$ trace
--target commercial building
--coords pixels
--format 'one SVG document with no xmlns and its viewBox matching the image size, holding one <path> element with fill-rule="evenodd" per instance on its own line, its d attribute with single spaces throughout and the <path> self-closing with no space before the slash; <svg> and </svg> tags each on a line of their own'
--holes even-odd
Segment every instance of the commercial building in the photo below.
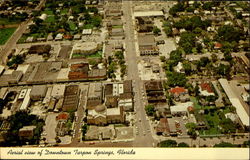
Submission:
<svg viewBox="0 0 250 160">
<path fill-rule="evenodd" d="M 102 104 L 103 98 L 103 90 L 102 83 L 90 83 L 89 85 L 88 94 L 87 105 L 87 109 L 94 109 L 95 106 L 100 105 Z"/>
<path fill-rule="evenodd" d="M 23 128 L 19 129 L 19 130 L 18 134 L 21 139 L 30 138 L 34 136 L 34 129 L 37 127 L 35 126 L 23 126 Z"/>
<path fill-rule="evenodd" d="M 22 103 L 20 107 L 20 110 L 27 110 L 28 107 L 30 103 L 30 97 L 31 89 L 28 89 L 26 93 Z"/>
<path fill-rule="evenodd" d="M 65 95 L 62 108 L 63 111 L 68 111 L 66 112 L 72 111 L 76 111 L 76 110 L 78 106 L 79 89 L 79 86 L 77 85 L 69 85 L 71 86 L 67 86 L 65 90 Z"/>
<path fill-rule="evenodd" d="M 162 82 L 160 81 L 147 81 L 144 83 L 145 87 L 148 100 L 148 103 L 162 103 L 166 102 L 166 98 L 164 94 L 163 89 Z"/>
<path fill-rule="evenodd" d="M 28 54 L 39 54 L 37 55 L 49 54 L 51 49 L 51 45 L 32 45 L 29 49 Z"/>
<path fill-rule="evenodd" d="M 64 96 L 66 85 L 53 85 L 53 87 L 51 93 L 51 97 L 57 99 L 63 98 Z"/>
<path fill-rule="evenodd" d="M 95 42 L 85 42 L 81 43 L 76 43 L 73 47 L 72 51 L 72 55 L 75 54 L 81 54 L 87 56 L 95 53 L 96 52 L 100 49 L 101 49 L 101 48 L 100 44 L 99 44 Z"/>
<path fill-rule="evenodd" d="M 164 15 L 163 11 L 138 11 L 134 12 L 134 17 L 164 17 Z"/>
<path fill-rule="evenodd" d="M 154 40 L 154 35 L 152 34 L 148 34 L 142 33 L 144 34 L 139 34 L 138 37 L 138 41 L 140 54 L 141 56 L 154 55 L 158 55 L 159 53 L 159 51 L 156 45 L 155 38 Z"/>
<path fill-rule="evenodd" d="M 47 86 L 45 85 L 35 85 L 37 86 L 33 86 L 31 91 L 30 96 L 31 100 L 35 100 L 35 101 L 43 99 L 46 95 L 47 91 Z"/>
<path fill-rule="evenodd" d="M 230 86 L 228 82 L 228 80 L 224 79 L 219 79 L 219 81 L 227 96 L 232 104 L 236 109 L 236 112 L 239 117 L 241 122 L 244 126 L 249 127 L 249 115 L 247 111 L 245 110 L 248 108 L 244 108 L 244 106 L 240 100 L 235 94 L 231 87 Z M 249 111 L 249 108 L 248 109 Z"/>
</svg>

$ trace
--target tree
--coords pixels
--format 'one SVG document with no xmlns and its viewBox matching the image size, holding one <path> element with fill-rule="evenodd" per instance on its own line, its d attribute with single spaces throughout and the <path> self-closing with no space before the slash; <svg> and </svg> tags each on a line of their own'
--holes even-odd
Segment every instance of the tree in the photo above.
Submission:
<svg viewBox="0 0 250 160">
<path fill-rule="evenodd" d="M 220 27 L 219 26 L 218 32 L 218 36 L 221 41 L 226 41 L 230 42 L 234 41 L 238 42 L 239 41 L 242 34 L 242 32 L 235 28 L 231 25 L 224 25 Z"/>
<path fill-rule="evenodd" d="M 213 53 L 212 52 L 211 59 L 214 64 L 218 59 L 217 55 Z"/>
<path fill-rule="evenodd" d="M 212 10 L 213 5 L 214 7 L 213 2 L 207 2 L 203 4 L 202 8 L 205 10 Z"/>
<path fill-rule="evenodd" d="M 165 62 L 166 61 L 166 57 L 164 56 L 160 56 L 160 58 L 161 62 Z"/>
<path fill-rule="evenodd" d="M 96 60 L 91 59 L 90 61 L 89 59 L 89 64 L 93 66 L 94 68 L 97 67 L 98 63 Z"/>
<path fill-rule="evenodd" d="M 177 62 L 180 62 L 182 59 L 182 53 L 180 49 L 176 49 L 178 50 L 174 50 L 170 52 L 170 60 L 173 60 L 174 67 L 175 66 L 179 63 Z"/>
<path fill-rule="evenodd" d="M 248 147 L 249 149 L 250 145 L 250 140 L 246 141 L 243 142 L 243 147 Z"/>
<path fill-rule="evenodd" d="M 149 116 L 153 116 L 154 112 L 155 114 L 155 109 L 153 105 L 147 105 L 146 107 L 145 105 L 145 110 L 147 115 Z"/>
<path fill-rule="evenodd" d="M 170 87 L 181 86 L 185 86 L 186 82 L 187 82 L 186 75 L 182 73 L 174 72 L 168 72 L 167 75 L 167 79 L 168 77 L 167 83 Z"/>
<path fill-rule="evenodd" d="M 161 142 L 160 141 L 159 147 L 176 147 L 177 146 L 177 142 L 174 140 L 166 140 Z"/>
<path fill-rule="evenodd" d="M 228 118 L 224 119 L 226 118 L 222 119 L 220 122 L 220 126 L 222 127 L 222 133 L 226 134 L 229 133 L 235 133 L 236 131 L 236 126 L 232 121 L 232 120 Z"/>
<path fill-rule="evenodd" d="M 158 27 L 154 26 L 153 28 L 153 32 L 155 35 L 159 35 L 159 34 L 161 31 Z"/>
<path fill-rule="evenodd" d="M 190 32 L 183 32 L 180 37 L 179 45 L 180 45 L 187 54 L 192 53 L 192 48 L 195 47 L 195 40 L 196 42 L 195 34 Z"/>
<path fill-rule="evenodd" d="M 221 64 L 216 68 L 217 74 L 224 76 L 228 76 L 230 72 L 231 67 L 228 65 Z"/>
<path fill-rule="evenodd" d="M 174 16 L 176 16 L 177 12 L 181 12 L 185 10 L 184 5 L 183 3 L 178 3 L 175 5 L 171 8 L 170 7 L 169 14 L 170 14 Z"/>
<path fill-rule="evenodd" d="M 196 139 L 197 135 L 196 132 L 197 125 L 194 123 L 188 123 L 184 126 L 188 129 L 188 133 L 187 131 L 188 135 L 190 135 L 191 138 Z"/>
<path fill-rule="evenodd" d="M 185 71 L 186 74 L 189 75 L 193 72 L 192 71 L 191 63 L 187 61 L 184 61 L 183 63 L 183 67 Z"/>
<path fill-rule="evenodd" d="M 178 147 L 188 147 L 190 146 L 186 143 L 182 142 L 178 144 Z"/>
</svg>

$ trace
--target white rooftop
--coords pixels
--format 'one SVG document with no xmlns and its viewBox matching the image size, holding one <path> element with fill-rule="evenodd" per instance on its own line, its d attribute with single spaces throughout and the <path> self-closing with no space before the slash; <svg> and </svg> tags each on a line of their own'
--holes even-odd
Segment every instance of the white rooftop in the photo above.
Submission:
<svg viewBox="0 0 250 160">
<path fill-rule="evenodd" d="M 163 11 L 136 11 L 138 12 L 134 12 L 134 16 L 137 17 L 143 17 L 158 16 L 164 16 Z"/>
</svg>

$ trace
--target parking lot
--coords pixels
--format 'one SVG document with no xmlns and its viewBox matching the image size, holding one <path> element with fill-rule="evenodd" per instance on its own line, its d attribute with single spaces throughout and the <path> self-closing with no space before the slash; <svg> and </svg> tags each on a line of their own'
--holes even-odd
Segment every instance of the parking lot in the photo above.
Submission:
<svg viewBox="0 0 250 160">
<path fill-rule="evenodd" d="M 48 114 L 48 115 L 45 122 L 45 136 L 47 143 L 48 143 L 52 144 L 57 142 L 55 140 L 56 134 L 55 130 L 57 125 L 56 116 L 59 114 L 55 113 L 51 113 L 53 114 Z"/>
</svg>

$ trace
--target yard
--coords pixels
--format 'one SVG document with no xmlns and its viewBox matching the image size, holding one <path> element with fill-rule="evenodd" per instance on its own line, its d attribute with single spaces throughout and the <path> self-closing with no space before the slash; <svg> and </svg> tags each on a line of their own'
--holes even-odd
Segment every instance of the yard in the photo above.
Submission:
<svg viewBox="0 0 250 160">
<path fill-rule="evenodd" d="M 82 54 L 72 54 L 72 58 L 101 58 L 102 56 L 102 51 L 98 51 L 94 54 L 93 54 L 86 56 Z"/>
<path fill-rule="evenodd" d="M 198 110 L 202 108 L 203 107 L 198 104 L 198 99 L 197 101 L 196 97 L 190 97 L 190 99 L 194 104 L 194 108 Z"/>
<path fill-rule="evenodd" d="M 53 15 L 49 15 L 44 22 L 47 23 L 54 23 L 55 21 L 55 16 Z"/>
<path fill-rule="evenodd" d="M 0 45 L 4 45 L 14 32 L 15 32 L 16 28 L 2 28 L 4 29 L 0 29 Z"/>
</svg>

